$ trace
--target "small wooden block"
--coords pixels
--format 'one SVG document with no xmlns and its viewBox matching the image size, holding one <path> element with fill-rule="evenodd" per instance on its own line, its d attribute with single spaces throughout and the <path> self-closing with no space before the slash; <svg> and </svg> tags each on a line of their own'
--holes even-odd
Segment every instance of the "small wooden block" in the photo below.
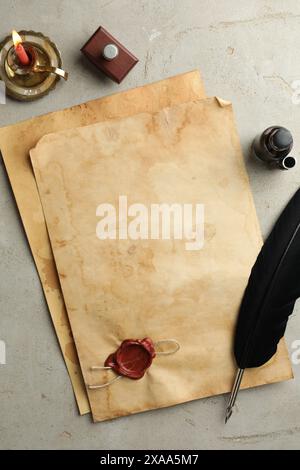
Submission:
<svg viewBox="0 0 300 470">
<path fill-rule="evenodd" d="M 95 66 L 113 80 L 120 84 L 129 72 L 137 63 L 138 59 L 107 31 L 101 26 L 98 29 L 81 49 L 81 51 Z M 113 60 L 107 60 L 103 55 L 104 47 L 110 44 L 115 45 L 118 49 L 118 54 Z"/>
</svg>

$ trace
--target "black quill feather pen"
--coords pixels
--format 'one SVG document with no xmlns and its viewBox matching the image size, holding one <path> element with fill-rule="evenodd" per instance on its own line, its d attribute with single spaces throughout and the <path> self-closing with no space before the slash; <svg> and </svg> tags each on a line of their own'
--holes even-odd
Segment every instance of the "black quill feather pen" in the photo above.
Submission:
<svg viewBox="0 0 300 470">
<path fill-rule="evenodd" d="M 278 342 L 284 335 L 289 317 L 293 311 L 295 303 L 300 294 L 300 190 L 298 190 L 292 198 L 278 219 L 272 231 L 264 244 L 252 269 L 239 311 L 234 343 L 234 354 L 238 367 L 238 371 L 226 412 L 225 423 L 230 417 L 242 379 L 243 373 L 246 368 L 258 367 L 264 364 L 276 353 Z"/>
</svg>

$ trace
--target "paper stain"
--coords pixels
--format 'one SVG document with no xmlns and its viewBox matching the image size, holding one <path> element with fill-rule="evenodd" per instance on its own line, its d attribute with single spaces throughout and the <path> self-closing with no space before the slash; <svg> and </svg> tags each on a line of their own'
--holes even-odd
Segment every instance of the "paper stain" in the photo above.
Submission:
<svg viewBox="0 0 300 470">
<path fill-rule="evenodd" d="M 182 287 L 176 288 L 173 293 L 173 305 L 179 305 L 183 298 L 185 302 L 187 301 L 190 303 L 198 305 L 202 302 L 204 298 L 203 293 L 207 291 L 207 290 L 211 288 L 211 279 L 208 277 L 204 278 L 192 280 L 189 280 L 182 285 Z M 177 321 L 174 314 L 171 320 Z"/>
<path fill-rule="evenodd" d="M 67 245 L 68 243 L 68 241 L 66 240 L 55 240 L 55 245 L 58 247 L 63 247 Z"/>
<path fill-rule="evenodd" d="M 64 306 L 63 307 L 61 313 L 60 321 L 60 325 L 63 326 L 70 328 L 69 320 L 68 319 L 67 312 Z"/>
<path fill-rule="evenodd" d="M 153 262 L 154 256 L 154 254 L 151 248 L 145 248 L 141 251 L 140 256 L 138 262 L 139 267 L 143 269 L 144 271 L 153 272 L 156 270 Z"/>
<path fill-rule="evenodd" d="M 131 255 L 135 253 L 136 251 L 136 245 L 131 245 L 128 249 L 127 251 L 129 255 Z"/>
<path fill-rule="evenodd" d="M 42 269 L 43 277 L 43 282 L 46 287 L 48 287 L 53 290 L 59 290 L 59 284 L 58 279 L 57 272 L 55 268 L 53 259 L 41 258 L 43 265 Z"/>
<path fill-rule="evenodd" d="M 124 278 L 128 278 L 132 276 L 134 272 L 134 268 L 131 266 L 127 264 L 123 265 L 120 265 L 121 271 Z"/>
<path fill-rule="evenodd" d="M 77 355 L 75 348 L 74 342 L 69 342 L 65 347 L 65 351 L 64 349 L 65 355 L 72 363 L 78 365 L 79 363 Z"/>
<path fill-rule="evenodd" d="M 204 232 L 204 236 L 205 242 L 207 242 L 211 240 L 215 237 L 216 233 L 216 227 L 212 224 L 208 223 L 205 223 Z"/>
</svg>

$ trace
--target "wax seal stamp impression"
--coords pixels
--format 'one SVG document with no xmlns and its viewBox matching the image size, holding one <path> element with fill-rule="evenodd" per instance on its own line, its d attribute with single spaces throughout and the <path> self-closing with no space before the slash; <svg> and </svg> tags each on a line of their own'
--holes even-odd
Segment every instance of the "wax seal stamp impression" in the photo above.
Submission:
<svg viewBox="0 0 300 470">
<path fill-rule="evenodd" d="M 151 338 L 147 337 L 143 339 L 127 339 L 123 341 L 116 351 L 110 354 L 105 361 L 103 366 L 92 366 L 90 371 L 103 370 L 112 370 L 117 375 L 113 379 L 102 384 L 88 384 L 88 389 L 93 390 L 104 388 L 110 385 L 117 380 L 123 377 L 126 377 L 133 380 L 137 380 L 143 378 L 145 374 L 152 364 L 153 359 L 157 356 L 162 355 L 168 355 L 175 354 L 180 348 L 180 344 L 174 339 L 161 340 L 154 343 Z M 164 348 L 165 345 L 167 349 Z"/>
<path fill-rule="evenodd" d="M 147 369 L 150 367 L 155 356 L 154 344 L 150 338 L 145 338 L 141 340 L 124 340 L 121 345 L 114 354 L 109 355 L 105 362 L 105 366 L 109 366 L 118 374 L 134 379 L 139 379 L 143 377 Z"/>
<path fill-rule="evenodd" d="M 138 62 L 138 60 L 129 50 L 107 31 L 103 27 L 99 27 L 98 29 L 86 43 L 82 48 L 81 51 L 88 59 L 92 63 L 100 70 L 115 82 L 120 83 Z"/>
</svg>

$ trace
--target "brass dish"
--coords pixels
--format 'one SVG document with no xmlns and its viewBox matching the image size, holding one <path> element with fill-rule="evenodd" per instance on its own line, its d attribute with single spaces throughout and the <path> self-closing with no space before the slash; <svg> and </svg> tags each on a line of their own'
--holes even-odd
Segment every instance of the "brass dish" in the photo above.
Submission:
<svg viewBox="0 0 300 470">
<path fill-rule="evenodd" d="M 50 39 L 39 32 L 29 31 L 20 31 L 19 33 L 22 39 L 24 47 L 31 57 L 31 61 L 30 65 L 24 67 L 20 67 L 16 58 L 14 46 L 11 35 L 6 37 L 0 44 L 0 79 L 4 81 L 6 89 L 6 94 L 20 101 L 32 101 L 44 96 L 54 89 L 58 80 L 62 77 L 66 80 L 69 75 L 61 69 L 62 65 L 61 55 L 56 45 Z"/>
</svg>

